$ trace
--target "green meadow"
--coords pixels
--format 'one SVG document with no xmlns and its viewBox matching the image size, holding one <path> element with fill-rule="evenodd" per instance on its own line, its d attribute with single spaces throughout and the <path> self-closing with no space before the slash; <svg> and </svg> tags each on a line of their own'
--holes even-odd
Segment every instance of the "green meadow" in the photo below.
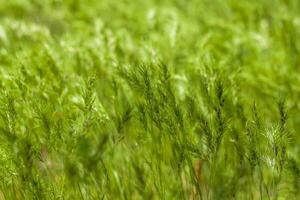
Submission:
<svg viewBox="0 0 300 200">
<path fill-rule="evenodd" d="M 185 200 L 298 200 L 300 196 L 300 0 L 63 0 L 0 0 L 0 200 L 95 200 Z"/>
</svg>

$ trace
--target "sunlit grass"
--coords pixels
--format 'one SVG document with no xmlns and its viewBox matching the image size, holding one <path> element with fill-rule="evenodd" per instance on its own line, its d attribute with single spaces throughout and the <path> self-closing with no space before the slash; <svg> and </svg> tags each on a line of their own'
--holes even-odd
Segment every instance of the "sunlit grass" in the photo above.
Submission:
<svg viewBox="0 0 300 200">
<path fill-rule="evenodd" d="M 172 0 L 127 1 L 107 0 L 42 0 L 0 0 L 0 199 L 298 199 L 300 186 L 299 144 L 300 116 L 300 38 L 300 3 L 296 0 L 264 0 L 255 2 L 234 0 L 226 1 L 192 0 L 188 1 Z"/>
</svg>

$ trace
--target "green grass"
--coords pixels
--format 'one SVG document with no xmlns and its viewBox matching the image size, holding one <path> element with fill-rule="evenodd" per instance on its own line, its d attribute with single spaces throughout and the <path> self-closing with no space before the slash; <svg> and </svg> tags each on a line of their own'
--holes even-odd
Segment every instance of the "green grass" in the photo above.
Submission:
<svg viewBox="0 0 300 200">
<path fill-rule="evenodd" d="M 0 199 L 85 199 L 119 199 L 123 200 L 140 199 L 256 199 L 263 200 L 284 199 L 295 200 L 300 198 L 300 32 L 300 0 L 261 0 L 257 1 L 235 0 L 10 0 L 0 0 Z"/>
</svg>

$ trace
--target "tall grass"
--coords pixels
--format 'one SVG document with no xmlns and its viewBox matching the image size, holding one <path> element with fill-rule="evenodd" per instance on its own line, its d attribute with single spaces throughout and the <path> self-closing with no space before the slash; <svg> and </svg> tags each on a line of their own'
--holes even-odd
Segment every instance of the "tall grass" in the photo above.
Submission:
<svg viewBox="0 0 300 200">
<path fill-rule="evenodd" d="M 300 114 L 299 100 L 300 5 L 297 0 L 277 1 L 266 0 L 255 2 L 233 0 L 229 1 L 181 1 L 177 0 L 147 1 L 85 1 L 81 0 L 55 1 L 16 0 L 0 1 L 0 199 L 213 199 L 299 199 L 300 174 L 299 143 Z"/>
</svg>

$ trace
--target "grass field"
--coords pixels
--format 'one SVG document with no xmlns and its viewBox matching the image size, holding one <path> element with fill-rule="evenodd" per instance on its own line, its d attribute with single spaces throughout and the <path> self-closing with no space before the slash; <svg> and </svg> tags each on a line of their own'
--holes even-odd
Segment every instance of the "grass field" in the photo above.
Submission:
<svg viewBox="0 0 300 200">
<path fill-rule="evenodd" d="M 220 200 L 226 199 L 251 200 L 300 199 L 300 0 L 294 0 L 68 0 L 0 0 L 0 199 L 17 200 L 69 199 L 88 200 L 92 199 L 115 200 L 155 199 L 170 200 L 181 199 Z"/>
</svg>

